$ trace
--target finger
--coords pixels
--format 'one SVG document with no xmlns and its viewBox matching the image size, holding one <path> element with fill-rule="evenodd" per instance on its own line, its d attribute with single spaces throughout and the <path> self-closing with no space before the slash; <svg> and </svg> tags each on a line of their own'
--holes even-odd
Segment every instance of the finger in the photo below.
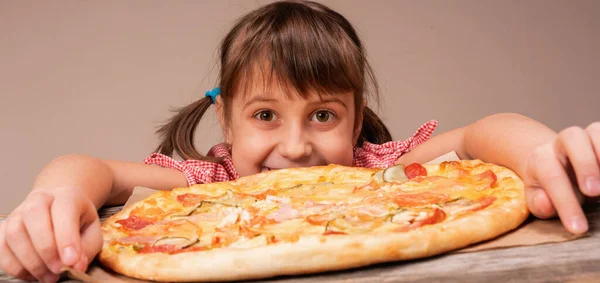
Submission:
<svg viewBox="0 0 600 283">
<path fill-rule="evenodd" d="M 97 219 L 82 230 L 81 238 L 83 253 L 82 257 L 78 263 L 73 267 L 76 269 L 82 271 L 86 271 L 87 267 L 90 262 L 101 250 L 103 242 L 103 238 L 100 223 L 98 219 Z"/>
<path fill-rule="evenodd" d="M 6 224 L 6 240 L 9 248 L 20 263 L 28 272 L 39 280 L 43 280 L 43 278 L 49 271 L 44 263 L 35 250 L 31 241 L 31 239 L 24 226 L 22 217 L 19 212 L 11 217 Z"/>
<path fill-rule="evenodd" d="M 11 218 L 8 218 L 1 223 L 0 224 L 0 268 L 5 273 L 13 277 L 20 279 L 25 279 L 32 278 L 31 274 L 26 270 L 10 249 L 7 244 L 6 239 L 6 223 Z"/>
<path fill-rule="evenodd" d="M 98 218 L 93 203 L 85 198 L 80 198 L 75 200 L 67 198 L 56 198 L 51 207 L 51 211 L 53 227 L 55 234 L 55 240 L 61 260 L 63 265 L 71 267 L 77 263 L 80 259 L 82 250 L 80 233 L 81 227 L 90 224 Z"/>
<path fill-rule="evenodd" d="M 537 176 L 537 169 L 536 165 L 543 156 L 543 152 L 540 150 L 536 150 L 529 159 L 526 169 L 526 173 L 527 179 L 524 180 L 526 185 L 525 188 L 525 196 L 528 208 L 534 216 L 544 219 L 550 218 L 556 216 L 556 210 L 549 197 L 538 182 L 541 176 Z"/>
<path fill-rule="evenodd" d="M 532 214 L 539 218 L 546 219 L 556 216 L 556 211 L 549 197 L 541 187 L 537 186 L 535 187 L 526 187 L 525 192 L 527 204 Z"/>
<path fill-rule="evenodd" d="M 30 275 L 25 276 L 24 281 L 33 282 L 33 281 L 37 281 L 37 277 L 36 279 L 33 275 L 29 274 Z"/>
<path fill-rule="evenodd" d="M 539 148 L 540 152 L 536 161 L 536 174 L 539 178 L 539 181 L 552 202 L 564 226 L 571 232 L 577 234 L 586 232 L 588 228 L 587 222 L 569 179 L 562 164 L 560 163 L 554 150 L 552 144 L 548 144 Z"/>
<path fill-rule="evenodd" d="M 78 271 L 85 272 L 89 263 L 88 258 L 85 254 L 82 254 L 79 261 L 72 267 Z"/>
<path fill-rule="evenodd" d="M 50 209 L 53 198 L 52 196 L 43 192 L 32 192 L 29 197 L 29 201 L 23 210 L 28 212 L 23 215 L 24 224 L 28 234 L 32 237 L 32 243 L 35 250 L 49 270 L 56 274 L 60 274 L 60 270 L 62 266 L 54 240 L 52 223 L 50 213 Z"/>
<path fill-rule="evenodd" d="M 597 196 L 600 192 L 595 190 L 600 190 L 600 188 L 596 189 L 596 184 L 594 183 L 600 182 L 600 168 L 591 142 L 587 132 L 583 129 L 578 127 L 571 127 L 561 132 L 555 144 L 555 148 L 558 156 L 563 156 L 567 157 L 573 167 L 579 187 L 580 191 L 584 194 L 591 197 Z"/>
<path fill-rule="evenodd" d="M 589 125 L 586 129 L 586 131 L 590 140 L 592 147 L 594 151 L 596 160 L 600 166 L 600 122 L 596 122 Z M 600 177 L 593 179 L 589 179 L 587 185 L 587 189 L 589 193 L 595 196 L 600 195 Z"/>
</svg>

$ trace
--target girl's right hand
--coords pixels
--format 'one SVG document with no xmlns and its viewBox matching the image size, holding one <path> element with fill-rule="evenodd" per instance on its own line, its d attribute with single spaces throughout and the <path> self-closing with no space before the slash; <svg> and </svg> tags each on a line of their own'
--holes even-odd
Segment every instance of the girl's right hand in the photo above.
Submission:
<svg viewBox="0 0 600 283">
<path fill-rule="evenodd" d="M 76 189 L 63 188 L 50 190 L 36 189 L 29 194 L 23 203 L 18 206 L 0 225 L 0 268 L 7 274 L 17 278 L 31 281 L 37 279 L 43 282 L 57 282 L 62 267 L 71 267 L 84 272 L 89 263 L 101 249 L 102 243 L 102 236 L 97 211 L 92 201 Z"/>
</svg>

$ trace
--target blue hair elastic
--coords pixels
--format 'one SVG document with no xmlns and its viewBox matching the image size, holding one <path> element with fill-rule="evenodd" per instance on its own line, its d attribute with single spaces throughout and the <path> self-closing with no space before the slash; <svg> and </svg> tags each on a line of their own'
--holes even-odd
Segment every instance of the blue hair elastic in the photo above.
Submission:
<svg viewBox="0 0 600 283">
<path fill-rule="evenodd" d="M 212 104 L 215 104 L 216 102 L 216 98 L 220 93 L 220 88 L 217 87 L 212 90 L 208 91 L 205 93 L 205 97 L 210 97 L 212 101 Z"/>
</svg>

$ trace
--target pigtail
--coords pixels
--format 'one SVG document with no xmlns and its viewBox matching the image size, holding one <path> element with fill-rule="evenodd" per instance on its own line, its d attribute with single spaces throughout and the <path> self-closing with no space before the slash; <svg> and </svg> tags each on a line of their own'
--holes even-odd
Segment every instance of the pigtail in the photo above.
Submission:
<svg viewBox="0 0 600 283">
<path fill-rule="evenodd" d="M 212 101 L 211 97 L 204 97 L 189 105 L 175 111 L 178 113 L 174 115 L 169 122 L 159 128 L 157 132 L 161 139 L 161 143 L 155 151 L 165 155 L 172 156 L 175 151 L 184 160 L 191 159 L 217 162 L 220 160 L 202 155 L 198 152 L 194 144 L 194 135 L 198 124 L 208 108 L 212 105 Z"/>
<path fill-rule="evenodd" d="M 381 144 L 392 140 L 391 134 L 383 122 L 376 114 L 376 113 L 366 106 L 364 109 L 362 126 L 360 135 L 357 141 L 357 146 L 362 146 L 363 142 L 367 141 L 374 144 Z"/>
</svg>

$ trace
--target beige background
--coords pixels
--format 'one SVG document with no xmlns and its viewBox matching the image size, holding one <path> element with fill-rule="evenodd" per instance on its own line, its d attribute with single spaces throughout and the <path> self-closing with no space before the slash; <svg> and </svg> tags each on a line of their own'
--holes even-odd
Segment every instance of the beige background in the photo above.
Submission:
<svg viewBox="0 0 600 283">
<path fill-rule="evenodd" d="M 266 1 L 34 1 L 0 0 L 0 130 L 2 150 L 0 212 L 10 211 L 22 201 L 42 166 L 57 156 L 69 153 L 82 153 L 104 158 L 140 161 L 158 144 L 154 132 L 157 125 L 169 116 L 169 108 L 184 105 L 202 96 L 205 90 L 213 87 L 216 70 L 213 70 L 218 42 L 237 17 Z M 469 123 L 486 115 L 498 112 L 518 112 L 542 121 L 556 130 L 573 125 L 584 125 L 599 119 L 600 94 L 600 1 L 499 1 L 322 1 L 343 14 L 356 26 L 363 38 L 380 81 L 384 98 L 381 114 L 397 140 L 410 136 L 420 124 L 430 119 L 439 119 L 438 133 Z M 221 137 L 214 116 L 202 122 L 198 138 L 199 146 L 205 151 Z"/>
</svg>

